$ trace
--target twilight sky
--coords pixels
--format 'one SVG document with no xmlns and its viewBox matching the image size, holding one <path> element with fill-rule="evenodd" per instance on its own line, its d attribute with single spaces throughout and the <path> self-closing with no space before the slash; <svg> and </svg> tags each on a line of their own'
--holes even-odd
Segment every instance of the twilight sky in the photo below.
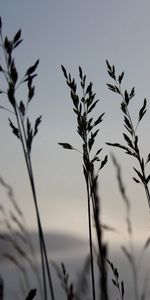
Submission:
<svg viewBox="0 0 150 300">
<path fill-rule="evenodd" d="M 43 1 L 37 0 L 28 1 L 12 0 L 1 0 L 1 7 L 0 12 L 3 22 L 3 32 L 12 37 L 18 29 L 22 29 L 23 42 L 16 51 L 16 64 L 21 75 L 39 58 L 38 77 L 35 81 L 36 93 L 30 108 L 30 116 L 33 120 L 42 113 L 43 119 L 39 132 L 34 142 L 32 156 L 41 215 L 44 228 L 51 230 L 62 231 L 87 236 L 87 224 L 86 197 L 84 179 L 82 173 L 81 157 L 77 152 L 65 151 L 58 146 L 57 142 L 68 142 L 81 149 L 80 139 L 76 132 L 76 121 L 68 91 L 60 66 L 62 63 L 74 77 L 78 79 L 78 66 L 81 65 L 89 81 L 93 82 L 97 97 L 101 99 L 97 107 L 97 116 L 105 111 L 104 121 L 101 125 L 101 132 L 97 141 L 97 147 L 104 147 L 102 155 L 109 153 L 111 149 L 106 146 L 104 142 L 122 142 L 122 115 L 120 111 L 120 98 L 108 91 L 105 83 L 110 81 L 107 74 L 105 62 L 106 58 L 117 67 L 118 72 L 125 71 L 124 85 L 128 88 L 136 87 L 136 95 L 131 110 L 134 118 L 142 104 L 145 96 L 149 102 L 150 60 L 150 20 L 149 16 L 150 8 L 150 0 L 128 0 L 124 1 L 116 0 L 58 0 L 53 1 L 47 0 Z M 36 224 L 33 203 L 22 152 L 21 146 L 12 134 L 8 124 L 8 112 L 0 111 L 0 132 L 1 140 L 0 155 L 1 175 L 13 186 L 16 198 L 25 214 L 29 227 L 35 228 Z M 126 232 L 125 219 L 125 209 L 118 190 L 115 172 L 110 159 L 107 165 L 100 175 L 100 192 L 102 199 L 102 216 L 103 222 L 113 226 L 121 231 Z M 115 152 L 122 167 L 124 180 L 127 187 L 128 194 L 132 200 L 132 213 L 136 239 L 143 239 L 148 231 L 149 218 L 147 201 L 141 186 L 132 182 L 133 170 L 132 172 L 133 161 L 116 150 Z M 141 125 L 139 132 L 141 139 L 141 149 L 144 153 L 149 154 L 149 111 Z M 7 100 L 1 96 L 1 106 Z M 108 239 L 116 239 L 112 232 Z"/>
</svg>

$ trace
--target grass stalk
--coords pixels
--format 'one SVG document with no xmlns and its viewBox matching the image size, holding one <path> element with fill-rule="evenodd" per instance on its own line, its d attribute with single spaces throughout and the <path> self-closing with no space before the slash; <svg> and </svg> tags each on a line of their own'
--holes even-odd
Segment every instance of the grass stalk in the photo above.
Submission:
<svg viewBox="0 0 150 300">
<path fill-rule="evenodd" d="M 99 258 L 99 263 L 101 271 L 100 273 L 100 277 L 101 295 L 101 300 L 108 300 L 107 278 L 106 264 L 107 250 L 107 246 L 103 243 L 102 238 L 102 228 L 100 222 L 100 206 L 99 208 L 100 202 L 98 192 L 97 181 L 95 182 L 93 174 L 90 174 L 90 178 L 91 182 L 90 184 L 92 193 L 91 194 L 92 201 L 93 207 L 94 220 L 95 224 L 97 239 L 98 243 L 99 255 L 98 260 Z"/>
<path fill-rule="evenodd" d="M 100 219 L 99 202 L 100 200 L 97 194 L 97 183 L 98 175 L 99 171 L 103 168 L 107 161 L 107 155 L 102 161 L 99 157 L 99 153 L 101 152 L 102 148 L 97 151 L 95 155 L 91 159 L 91 154 L 92 148 L 95 142 L 95 139 L 99 131 L 98 128 L 95 132 L 95 127 L 101 123 L 104 113 L 103 113 L 95 120 L 89 116 L 99 100 L 95 100 L 95 94 L 92 89 L 92 84 L 90 81 L 89 85 L 85 86 L 86 79 L 86 75 L 84 75 L 80 66 L 79 71 L 80 83 L 83 96 L 79 97 L 76 91 L 77 86 L 74 78 L 72 78 L 70 72 L 68 75 L 66 69 L 62 65 L 62 70 L 67 83 L 70 89 L 70 93 L 73 103 L 74 108 L 73 109 L 77 117 L 77 131 L 82 140 L 82 148 L 83 170 L 84 175 L 86 183 L 87 195 L 88 208 L 89 230 L 89 240 L 91 259 L 91 269 L 93 293 L 93 299 L 95 299 L 95 290 L 93 262 L 92 242 L 91 225 L 91 205 L 95 224 L 99 251 L 100 277 L 100 285 L 101 291 L 100 300 L 108 300 L 107 288 L 106 253 L 106 246 L 102 240 L 102 235 Z M 63 148 L 71 150 L 77 150 L 73 146 L 67 143 L 59 143 Z M 95 166 L 93 165 L 97 162 L 101 162 L 96 176 L 94 175 L 95 171 Z"/>
<path fill-rule="evenodd" d="M 126 133 L 123 133 L 123 135 L 126 145 L 124 145 L 117 143 L 107 143 L 108 145 L 119 148 L 125 151 L 126 154 L 135 158 L 137 161 L 140 169 L 139 170 L 134 167 L 133 168 L 136 175 L 137 176 L 132 179 L 137 183 L 142 183 L 142 184 L 144 188 L 148 204 L 149 210 L 150 213 L 150 193 L 149 189 L 148 184 L 150 180 L 150 174 L 146 176 L 146 167 L 150 160 L 150 155 L 149 153 L 146 159 L 142 157 L 140 152 L 138 143 L 139 139 L 137 132 L 138 127 L 146 112 L 147 108 L 147 104 L 146 97 L 140 110 L 139 109 L 138 119 L 135 127 L 133 124 L 132 118 L 129 109 L 129 105 L 131 101 L 131 100 L 135 95 L 135 88 L 133 87 L 129 93 L 127 90 L 122 91 L 122 81 L 124 76 L 124 72 L 121 73 L 118 77 L 116 76 L 115 67 L 114 65 L 110 65 L 108 61 L 106 61 L 107 65 L 107 69 L 109 76 L 113 79 L 114 83 L 113 85 L 111 84 L 107 84 L 108 88 L 112 91 L 120 95 L 122 99 L 121 105 L 121 109 L 123 113 L 124 117 L 124 126 L 126 130 Z"/>
<path fill-rule="evenodd" d="M 95 282 L 94 267 L 93 249 L 92 235 L 91 220 L 91 203 L 90 199 L 89 184 L 88 179 L 87 177 L 86 182 L 87 195 L 88 209 L 88 218 L 89 234 L 89 241 L 90 255 L 91 271 L 92 288 L 93 298 L 93 300 L 96 300 L 95 286 Z"/>
<path fill-rule="evenodd" d="M 52 300 L 55 300 L 53 286 L 52 281 L 51 274 L 49 266 L 46 248 L 45 243 L 44 236 L 41 224 L 40 216 L 38 206 L 36 192 L 34 180 L 32 165 L 30 154 L 27 150 L 27 139 L 24 126 L 23 120 L 21 114 L 19 119 L 17 108 L 15 108 L 15 114 L 17 118 L 17 122 L 20 134 L 21 134 L 21 140 L 24 154 L 27 167 L 32 193 L 33 196 L 36 213 L 38 226 L 40 248 L 41 254 L 42 263 L 43 281 L 44 290 L 45 300 L 47 300 L 47 292 L 46 281 L 45 266 L 43 265 L 46 265 L 49 286 Z M 22 130 L 21 131 L 20 120 L 21 119 Z M 23 131 L 24 139 L 23 139 L 22 135 L 22 131 Z M 44 260 L 45 258 L 45 262 Z"/>
<path fill-rule="evenodd" d="M 33 80 L 36 75 L 35 72 L 39 62 L 38 59 L 33 66 L 29 67 L 23 79 L 16 85 L 18 81 L 18 73 L 16 68 L 15 61 L 12 55 L 15 48 L 22 42 L 21 35 L 21 30 L 18 31 L 12 40 L 9 40 L 6 36 L 3 40 L 2 29 L 2 22 L 0 18 L 0 27 L 1 45 L 3 50 L 5 61 L 6 69 L 0 65 L 1 71 L 5 78 L 8 86 L 7 93 L 8 100 L 12 107 L 17 123 L 17 128 L 9 118 L 9 124 L 12 129 L 13 134 L 18 138 L 21 142 L 26 164 L 33 197 L 36 214 L 38 227 L 39 240 L 41 257 L 42 269 L 43 284 L 44 294 L 44 299 L 47 300 L 48 295 L 47 290 L 47 285 L 46 274 L 47 274 L 50 292 L 52 300 L 54 300 L 54 294 L 52 280 L 50 270 L 45 243 L 44 237 L 38 206 L 33 172 L 32 167 L 31 157 L 31 153 L 32 143 L 34 138 L 38 131 L 38 127 L 41 121 L 41 116 L 35 120 L 35 124 L 33 129 L 29 120 L 29 119 L 26 115 L 28 106 L 34 95 L 34 91 Z M 22 83 L 27 83 L 28 97 L 26 105 L 21 100 L 19 106 L 16 100 L 16 90 Z M 25 119 L 27 123 L 27 127 L 25 130 Z"/>
</svg>

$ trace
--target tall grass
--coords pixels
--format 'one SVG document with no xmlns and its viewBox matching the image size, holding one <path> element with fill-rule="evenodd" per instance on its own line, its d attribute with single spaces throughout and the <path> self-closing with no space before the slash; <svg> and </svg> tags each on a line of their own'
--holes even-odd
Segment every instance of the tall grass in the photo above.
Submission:
<svg viewBox="0 0 150 300">
<path fill-rule="evenodd" d="M 87 205 L 89 228 L 89 242 L 91 265 L 91 280 L 92 284 L 93 300 L 97 299 L 96 298 L 95 285 L 95 281 L 93 257 L 93 244 L 91 214 L 91 209 L 93 216 L 94 220 L 94 224 L 96 229 L 98 248 L 98 257 L 100 272 L 100 300 L 108 300 L 107 277 L 106 259 L 107 257 L 107 245 L 103 242 L 103 238 L 101 225 L 100 206 L 100 199 L 98 193 L 98 182 L 99 171 L 104 167 L 107 162 L 107 154 L 102 160 L 99 155 L 103 149 L 101 147 L 96 151 L 92 152 L 99 129 L 96 127 L 102 122 L 104 113 L 100 114 L 96 120 L 91 114 L 99 101 L 99 99 L 96 99 L 96 93 L 93 92 L 93 87 L 92 83 L 86 84 L 86 75 L 84 75 L 81 67 L 79 67 L 79 73 L 80 85 L 82 93 L 79 97 L 77 90 L 77 85 L 74 78 L 72 78 L 70 73 L 67 72 L 64 66 L 62 66 L 62 70 L 68 86 L 70 90 L 70 95 L 72 100 L 73 106 L 73 110 L 76 115 L 77 123 L 77 132 L 82 140 L 82 151 L 78 151 L 82 153 L 83 165 L 83 172 L 85 180 L 86 185 L 87 197 Z M 73 146 L 68 143 L 59 143 L 63 148 L 71 150 L 77 150 Z M 95 163 L 99 163 L 97 169 L 95 167 Z"/>
<path fill-rule="evenodd" d="M 146 158 L 143 157 L 139 146 L 139 141 L 138 128 L 147 110 L 147 101 L 145 97 L 143 104 L 139 111 L 136 123 L 133 119 L 129 107 L 131 102 L 135 95 L 135 88 L 133 87 L 130 92 L 122 88 L 122 86 L 124 75 L 124 71 L 119 75 L 116 74 L 116 70 L 114 65 L 111 65 L 106 59 L 107 71 L 114 84 L 107 83 L 108 89 L 117 94 L 121 97 L 121 105 L 120 105 L 123 116 L 125 132 L 122 133 L 124 138 L 125 144 L 107 142 L 107 145 L 118 148 L 122 150 L 131 158 L 137 161 L 139 168 L 139 170 L 133 166 L 135 177 L 132 178 L 135 183 L 143 185 L 147 200 L 149 209 L 150 211 L 150 196 L 149 187 L 150 175 L 148 171 L 148 166 L 150 159 L 150 154 L 148 154 Z M 133 242 L 133 236 L 131 216 L 131 208 L 130 201 L 126 193 L 126 190 L 122 180 L 121 169 L 114 155 L 112 155 L 112 159 L 117 172 L 117 178 L 120 192 L 125 205 L 126 213 L 126 217 L 127 231 L 129 238 L 129 249 L 126 248 L 126 246 L 122 246 L 122 249 L 129 262 L 132 272 L 133 277 L 134 295 L 134 299 L 139 300 L 146 299 L 146 289 L 145 285 L 141 293 L 139 289 L 139 276 L 141 265 L 141 259 L 144 254 L 145 250 L 149 247 L 149 236 L 146 241 L 140 256 L 137 263 L 136 257 L 136 253 Z"/>
<path fill-rule="evenodd" d="M 116 74 L 115 66 L 110 64 L 106 59 L 108 75 L 113 79 L 114 84 L 107 84 L 109 90 L 116 93 L 120 95 L 121 99 L 121 109 L 123 113 L 125 133 L 123 133 L 123 137 L 125 142 L 125 145 L 120 144 L 115 142 L 116 143 L 106 143 L 108 145 L 122 149 L 129 156 L 135 159 L 138 163 L 139 169 L 133 167 L 136 176 L 132 178 L 137 184 L 140 183 L 143 185 L 147 199 L 148 205 L 150 210 L 150 193 L 148 184 L 150 180 L 150 173 L 147 174 L 147 166 L 150 161 L 150 152 L 146 158 L 142 157 L 141 152 L 139 147 L 139 143 L 138 128 L 147 110 L 147 101 L 145 97 L 143 104 L 138 114 L 136 123 L 134 124 L 129 108 L 130 104 L 132 100 L 135 95 L 135 88 L 133 87 L 130 92 L 122 89 L 122 84 L 124 75 L 123 71 L 118 77 Z"/>
<path fill-rule="evenodd" d="M 3 56 L 3 60 L 0 66 L 0 70 L 1 74 L 4 78 L 7 86 L 5 90 L 0 90 L 1 94 L 7 95 L 8 103 L 11 108 L 4 107 L 0 107 L 6 110 L 11 112 L 14 118 L 9 120 L 9 124 L 12 130 L 12 132 L 19 140 L 21 144 L 23 151 L 26 165 L 33 198 L 36 213 L 38 229 L 39 237 L 39 242 L 40 246 L 42 267 L 43 281 L 44 299 L 47 300 L 49 295 L 48 293 L 47 280 L 48 278 L 49 290 L 51 295 L 51 299 L 54 300 L 54 294 L 52 280 L 50 270 L 45 243 L 38 205 L 35 184 L 33 170 L 32 165 L 31 152 L 33 144 L 33 141 L 38 132 L 38 129 L 41 122 L 41 116 L 38 117 L 35 122 L 32 128 L 31 122 L 28 116 L 28 109 L 31 102 L 34 96 L 35 86 L 34 88 L 33 82 L 34 78 L 38 75 L 35 73 L 40 60 L 38 60 L 31 66 L 26 71 L 24 76 L 20 80 L 15 62 L 14 53 L 15 49 L 19 46 L 22 41 L 20 29 L 11 40 L 7 36 L 3 37 L 2 25 L 2 21 L 0 18 L 0 30 L 1 48 Z M 22 85 L 26 85 L 27 91 L 27 100 L 25 101 L 22 100 L 18 102 L 17 99 L 17 90 Z"/>
</svg>

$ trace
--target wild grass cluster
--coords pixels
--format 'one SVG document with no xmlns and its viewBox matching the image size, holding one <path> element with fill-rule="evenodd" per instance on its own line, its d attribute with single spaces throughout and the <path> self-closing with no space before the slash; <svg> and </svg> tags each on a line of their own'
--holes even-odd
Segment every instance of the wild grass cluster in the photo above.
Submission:
<svg viewBox="0 0 150 300">
<path fill-rule="evenodd" d="M 103 145 L 99 145 L 97 138 L 103 129 L 101 125 L 105 116 L 104 112 L 99 113 L 95 119 L 95 114 L 99 100 L 94 92 L 92 82 L 87 82 L 87 79 L 80 65 L 79 68 L 79 84 L 66 69 L 63 65 L 61 66 L 62 72 L 69 90 L 73 108 L 73 112 L 76 116 L 77 134 L 79 135 L 81 143 L 81 149 L 78 149 L 67 141 L 58 141 L 58 144 L 68 151 L 77 151 L 82 157 L 82 168 L 85 181 L 85 187 L 86 191 L 89 241 L 89 255 L 85 263 L 82 276 L 81 275 L 77 286 L 71 281 L 68 273 L 66 267 L 62 261 L 61 267 L 55 263 L 51 264 L 48 259 L 43 228 L 38 205 L 39 200 L 37 196 L 31 155 L 34 140 L 38 133 L 39 127 L 42 120 L 41 116 L 37 117 L 33 125 L 28 115 L 28 111 L 34 97 L 35 88 L 34 83 L 34 79 L 37 75 L 37 71 L 39 60 L 37 60 L 25 71 L 23 76 L 20 79 L 16 64 L 15 55 L 15 50 L 22 42 L 21 29 L 10 39 L 3 35 L 3 31 L 2 20 L 0 19 L 1 58 L 0 73 L 3 78 L 4 88 L 2 86 L 0 91 L 1 97 L 5 96 L 7 100 L 6 106 L 0 106 L 1 109 L 5 110 L 9 116 L 9 125 L 13 134 L 19 141 L 23 152 L 31 189 L 37 220 L 40 253 L 41 269 L 41 273 L 38 272 L 35 252 L 26 223 L 24 215 L 16 201 L 11 187 L 0 176 L 0 183 L 7 195 L 11 209 L 7 212 L 3 203 L 0 207 L 1 221 L 0 219 L 1 229 L 0 238 L 4 243 L 8 245 L 8 250 L 1 254 L 1 259 L 6 259 L 17 267 L 18 272 L 22 274 L 21 280 L 18 284 L 22 292 L 22 299 L 30 300 L 36 298 L 36 292 L 38 289 L 38 294 L 41 300 L 57 300 L 55 295 L 54 284 L 51 269 L 54 268 L 64 291 L 67 300 L 81 299 L 102 300 L 116 300 L 109 293 L 109 287 L 112 283 L 117 292 L 117 299 L 122 300 L 126 299 L 126 292 L 127 288 L 118 269 L 109 257 L 108 249 L 109 245 L 104 240 L 103 232 L 106 227 L 102 224 L 101 209 L 101 201 L 98 188 L 99 178 L 99 173 L 103 172 L 103 168 L 112 160 L 115 168 L 119 189 L 125 206 L 127 231 L 130 241 L 128 247 L 126 245 L 122 246 L 122 250 L 129 262 L 130 268 L 132 272 L 133 280 L 134 300 L 140 300 L 148 299 L 146 295 L 146 288 L 144 285 L 142 290 L 139 289 L 139 277 L 135 257 L 132 226 L 130 202 L 122 178 L 121 169 L 115 155 L 110 156 L 104 152 Z M 121 144 L 116 141 L 106 141 L 107 145 L 114 148 L 118 148 L 133 159 L 133 168 L 135 175 L 133 179 L 136 184 L 142 184 L 143 190 L 147 197 L 148 209 L 150 208 L 150 196 L 149 187 L 150 175 L 148 171 L 148 167 L 150 160 L 150 153 L 148 153 L 146 159 L 142 156 L 139 145 L 138 127 L 143 119 L 147 109 L 147 102 L 145 98 L 138 113 L 136 125 L 134 124 L 130 111 L 130 104 L 135 95 L 135 89 L 134 87 L 129 91 L 123 89 L 122 84 L 124 77 L 124 71 L 117 76 L 115 67 L 106 60 L 106 64 L 108 75 L 111 81 L 107 85 L 109 90 L 119 95 L 121 100 L 121 110 L 123 115 L 124 129 L 123 135 L 124 143 Z M 30 286 L 26 265 L 30 267 L 37 281 L 37 286 Z M 24 85 L 26 89 L 26 99 L 18 101 L 17 92 Z M 91 286 L 91 294 L 87 296 L 84 287 L 88 285 Z M 148 239 L 143 247 L 143 251 L 149 247 L 150 239 Z M 95 229 L 97 245 L 94 245 L 93 228 Z M 90 272 L 90 281 L 88 282 L 86 276 Z M 134 164 L 135 160 L 138 164 L 138 169 Z M 98 271 L 98 283 L 97 280 L 97 275 L 96 266 Z M 111 273 L 112 279 L 107 275 Z M 1 299 L 4 297 L 1 291 Z"/>
</svg>

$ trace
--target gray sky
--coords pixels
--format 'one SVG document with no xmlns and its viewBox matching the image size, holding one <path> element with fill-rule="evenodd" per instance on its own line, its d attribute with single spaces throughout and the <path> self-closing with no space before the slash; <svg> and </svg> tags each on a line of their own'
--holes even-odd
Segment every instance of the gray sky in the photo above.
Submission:
<svg viewBox="0 0 150 300">
<path fill-rule="evenodd" d="M 36 93 L 30 108 L 30 115 L 33 120 L 42 113 L 43 120 L 33 146 L 32 156 L 39 203 L 43 225 L 48 230 L 66 231 L 87 237 L 87 213 L 85 185 L 82 173 L 81 157 L 78 153 L 65 151 L 58 146 L 57 142 L 69 142 L 80 148 L 80 140 L 76 132 L 76 120 L 72 110 L 72 105 L 67 87 L 60 66 L 62 63 L 74 77 L 78 78 L 78 66 L 81 65 L 89 81 L 93 82 L 97 97 L 101 99 L 96 111 L 97 115 L 105 111 L 105 116 L 97 143 L 97 147 L 104 147 L 102 155 L 107 154 L 110 150 L 104 143 L 108 142 L 123 141 L 122 136 L 123 122 L 120 110 L 120 98 L 108 91 L 105 83 L 110 81 L 107 74 L 105 62 L 106 58 L 117 67 L 118 72 L 125 71 L 124 85 L 128 88 L 136 87 L 136 94 L 131 111 L 136 121 L 136 114 L 143 103 L 144 96 L 149 102 L 150 58 L 150 40 L 149 36 L 150 20 L 149 16 L 150 1 L 130 0 L 122 1 L 118 0 L 104 1 L 77 0 L 45 1 L 35 0 L 29 1 L 1 0 L 1 15 L 3 22 L 3 31 L 9 36 L 13 36 L 20 27 L 22 31 L 23 42 L 16 51 L 16 64 L 20 73 L 23 74 L 30 65 L 40 58 L 40 64 L 38 68 L 38 77 L 35 81 Z M 9 114 L 1 110 L 0 118 L 1 152 L 0 159 L 1 169 L 0 174 L 13 186 L 16 197 L 26 216 L 29 227 L 35 228 L 36 224 L 33 203 L 22 152 L 21 146 L 11 133 L 8 123 Z M 106 167 L 100 174 L 100 192 L 102 200 L 102 214 L 103 222 L 118 228 L 122 231 L 126 231 L 125 220 L 125 210 L 118 191 L 114 168 L 110 160 Z M 149 219 L 147 202 L 142 187 L 132 182 L 133 171 L 132 170 L 133 162 L 124 155 L 115 151 L 122 166 L 125 183 L 132 202 L 132 213 L 136 239 L 143 239 L 148 229 Z M 141 138 L 141 149 L 145 155 L 149 152 L 149 140 L 148 136 L 149 120 L 149 111 L 139 131 Z M 3 105 L 6 100 L 1 95 L 1 102 Z M 111 233 L 109 240 L 117 238 Z"/>
</svg>

